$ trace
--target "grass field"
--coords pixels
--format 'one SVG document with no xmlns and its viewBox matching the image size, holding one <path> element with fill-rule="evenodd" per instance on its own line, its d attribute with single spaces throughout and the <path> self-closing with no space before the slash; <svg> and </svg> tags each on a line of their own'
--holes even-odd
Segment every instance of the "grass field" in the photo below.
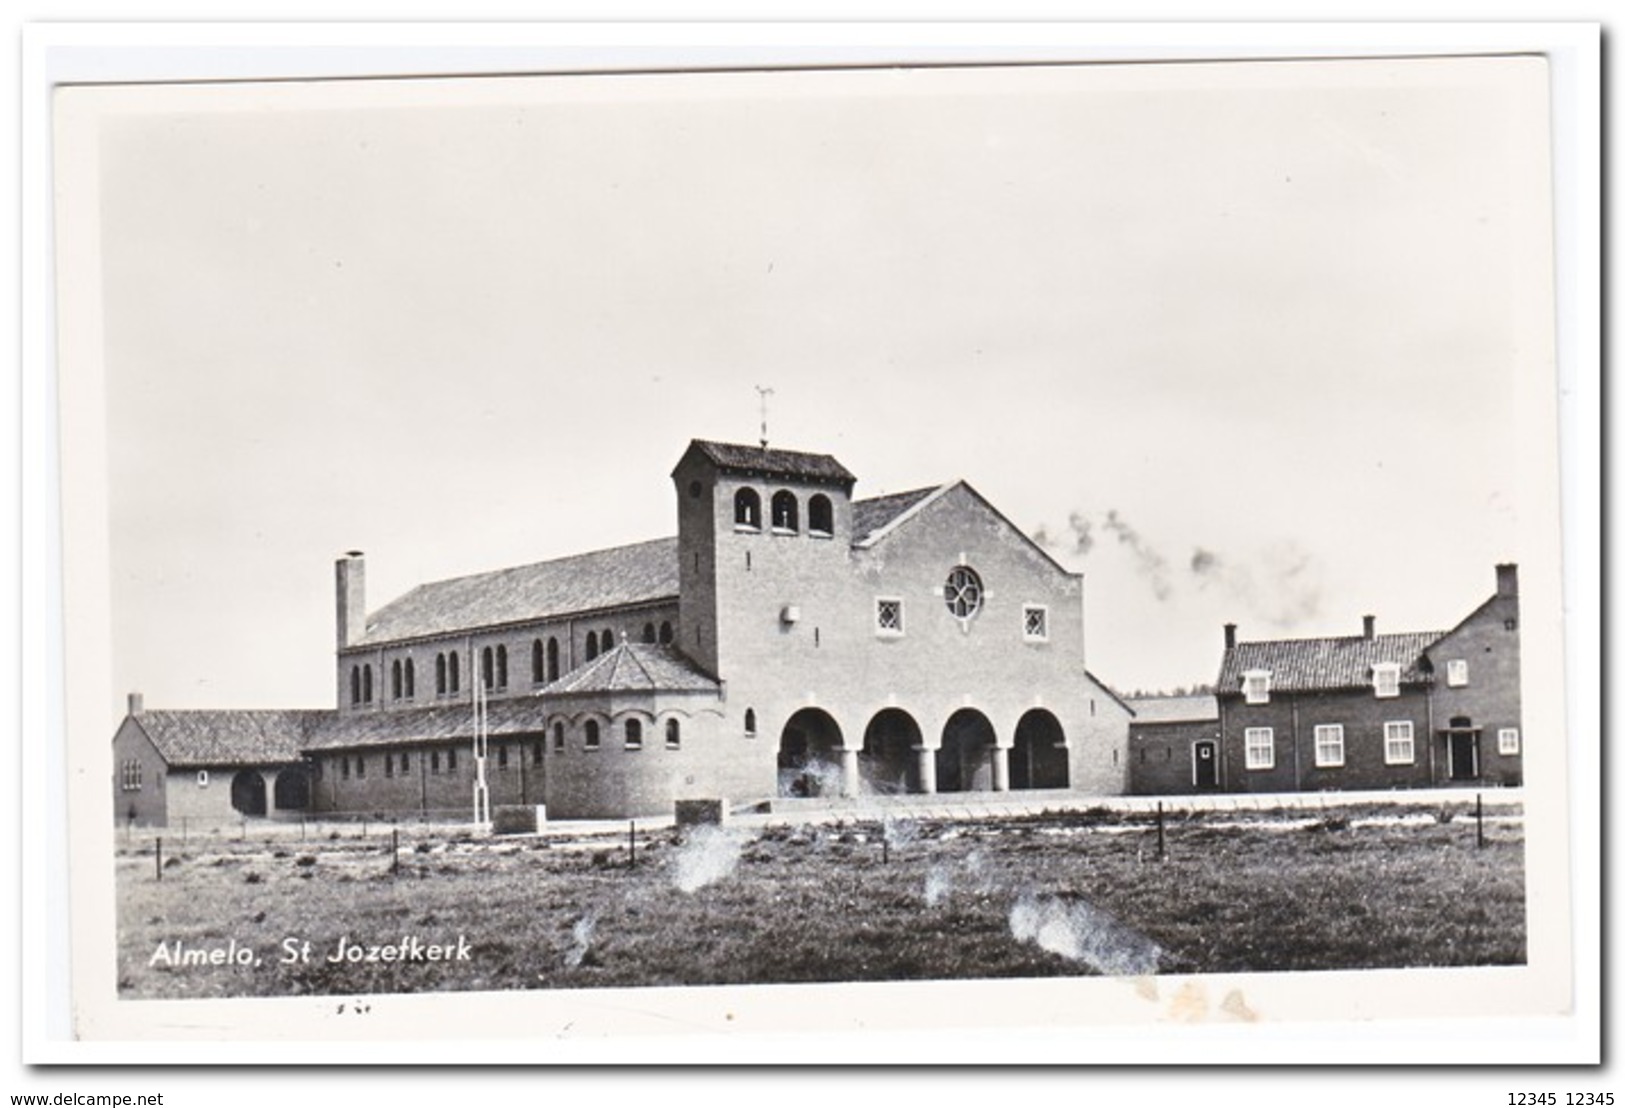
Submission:
<svg viewBox="0 0 1625 1108">
<path fill-rule="evenodd" d="M 639 835 L 636 865 L 630 867 L 626 836 L 475 838 L 455 828 L 402 834 L 397 870 L 387 839 L 217 839 L 170 845 L 161 882 L 150 841 L 124 844 L 117 859 L 120 993 L 142 998 L 923 979 L 1516 964 L 1526 959 L 1522 824 L 1516 815 L 1490 823 L 1479 848 L 1472 818 L 1379 808 L 1316 813 L 1192 814 L 1167 824 L 1167 858 L 1157 858 L 1157 830 L 1146 818 L 1096 811 L 1030 819 L 713 829 Z M 443 944 L 451 961 L 327 961 L 342 939 L 363 952 L 414 936 L 423 944 Z M 185 965 L 186 952 L 224 962 Z"/>
</svg>

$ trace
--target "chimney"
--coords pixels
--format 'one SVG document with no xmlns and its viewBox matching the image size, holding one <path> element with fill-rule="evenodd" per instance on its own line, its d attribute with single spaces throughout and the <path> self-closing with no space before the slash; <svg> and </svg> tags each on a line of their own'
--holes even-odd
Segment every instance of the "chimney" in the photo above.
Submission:
<svg viewBox="0 0 1625 1108">
<path fill-rule="evenodd" d="M 1236 645 L 1236 637 L 1237 625 L 1234 623 L 1226 623 L 1224 626 L 1224 642 L 1226 650 L 1233 649 Z"/>
<path fill-rule="evenodd" d="M 1376 636 L 1375 626 L 1376 616 L 1368 614 L 1363 617 L 1363 632 L 1365 640 L 1374 640 Z"/>
<path fill-rule="evenodd" d="M 354 644 L 364 634 L 366 613 L 365 600 L 365 577 L 363 551 L 347 551 L 343 558 L 337 561 L 335 568 L 336 594 L 336 632 L 337 646 L 341 649 Z"/>
<path fill-rule="evenodd" d="M 1516 564 L 1509 563 L 1496 565 L 1497 584 L 1496 595 L 1506 597 L 1517 597 L 1518 591 L 1517 568 Z"/>
<path fill-rule="evenodd" d="M 128 694 L 128 714 L 133 716 L 141 713 L 144 709 L 144 701 L 143 694 L 137 691 L 133 691 Z"/>
</svg>

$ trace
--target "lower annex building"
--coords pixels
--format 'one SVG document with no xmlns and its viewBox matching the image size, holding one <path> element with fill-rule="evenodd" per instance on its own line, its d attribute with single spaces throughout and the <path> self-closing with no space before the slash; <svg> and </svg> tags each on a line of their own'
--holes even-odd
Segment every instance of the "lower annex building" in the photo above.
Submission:
<svg viewBox="0 0 1625 1108">
<path fill-rule="evenodd" d="M 695 440 L 672 472 L 677 536 L 419 586 L 376 610 L 367 610 L 364 558 L 355 551 L 336 563 L 336 707 L 304 712 L 147 712 L 135 696 L 114 741 L 114 801 L 118 819 L 144 823 L 298 812 L 364 814 L 470 812 L 476 779 L 475 730 L 486 735 L 484 774 L 492 806 L 545 804 L 550 818 L 595 818 L 669 813 L 678 799 L 725 799 L 736 805 L 778 796 L 1060 789 L 1107 796 L 1126 792 L 1129 708 L 1086 670 L 1082 577 L 1067 571 L 964 481 L 853 501 L 854 475 L 829 455 Z"/>
</svg>

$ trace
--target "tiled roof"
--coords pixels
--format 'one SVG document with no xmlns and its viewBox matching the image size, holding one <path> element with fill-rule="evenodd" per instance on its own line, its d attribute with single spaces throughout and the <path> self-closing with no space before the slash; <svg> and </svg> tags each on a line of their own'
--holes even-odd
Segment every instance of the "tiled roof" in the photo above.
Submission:
<svg viewBox="0 0 1625 1108">
<path fill-rule="evenodd" d="M 262 765 L 297 762 L 311 734 L 318 729 L 325 718 L 335 715 L 331 710 L 198 710 L 145 710 L 130 717 L 142 728 L 169 766 L 175 768 Z"/>
<path fill-rule="evenodd" d="M 1240 691 L 1243 673 L 1252 670 L 1269 670 L 1271 691 L 1292 692 L 1356 688 L 1370 685 L 1372 667 L 1379 663 L 1399 663 L 1401 683 L 1422 683 L 1432 678 L 1420 665 L 1424 651 L 1444 633 L 1438 631 L 1379 635 L 1369 639 L 1362 636 L 1238 643 L 1225 651 L 1217 688 L 1220 695 Z"/>
<path fill-rule="evenodd" d="M 1200 695 L 1141 697 L 1132 698 L 1127 702 L 1136 715 L 1135 723 L 1168 723 L 1218 720 L 1218 699 L 1210 694 Z"/>
<path fill-rule="evenodd" d="M 473 740 L 473 705 L 466 703 L 417 709 L 401 709 L 327 714 L 327 719 L 306 739 L 305 750 L 351 749 L 419 742 Z M 487 730 L 494 737 L 543 731 L 545 713 L 542 703 L 534 697 L 488 701 Z"/>
<path fill-rule="evenodd" d="M 697 668 L 685 656 L 670 646 L 623 643 L 605 654 L 565 675 L 543 689 L 544 695 L 579 695 L 605 693 L 673 691 L 718 691 L 718 682 Z"/>
<path fill-rule="evenodd" d="M 678 594 L 677 539 L 666 538 L 527 565 L 421 585 L 368 616 L 366 633 L 357 645 L 369 645 L 546 618 L 605 608 L 672 599 Z"/>
<path fill-rule="evenodd" d="M 816 454 L 750 445 L 721 443 L 695 439 L 689 449 L 698 450 L 721 469 L 758 475 L 829 482 L 849 485 L 856 481 L 856 477 L 831 455 Z"/>
<path fill-rule="evenodd" d="M 853 502 L 852 507 L 853 518 L 852 537 L 853 544 L 860 544 L 938 490 L 938 485 Z"/>
</svg>

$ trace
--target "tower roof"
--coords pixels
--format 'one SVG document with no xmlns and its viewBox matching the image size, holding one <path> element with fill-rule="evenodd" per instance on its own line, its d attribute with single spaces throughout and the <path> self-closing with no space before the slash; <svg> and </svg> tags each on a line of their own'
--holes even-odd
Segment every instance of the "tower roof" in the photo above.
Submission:
<svg viewBox="0 0 1625 1108">
<path fill-rule="evenodd" d="M 682 654 L 671 646 L 622 642 L 603 655 L 563 676 L 541 690 L 544 696 L 581 694 L 718 691 L 717 681 L 700 670 Z"/>
<path fill-rule="evenodd" d="M 851 486 L 857 478 L 832 456 L 751 445 L 722 443 L 696 439 L 691 441 L 688 453 L 698 452 L 712 462 L 719 470 L 755 476 L 783 478 Z"/>
</svg>

